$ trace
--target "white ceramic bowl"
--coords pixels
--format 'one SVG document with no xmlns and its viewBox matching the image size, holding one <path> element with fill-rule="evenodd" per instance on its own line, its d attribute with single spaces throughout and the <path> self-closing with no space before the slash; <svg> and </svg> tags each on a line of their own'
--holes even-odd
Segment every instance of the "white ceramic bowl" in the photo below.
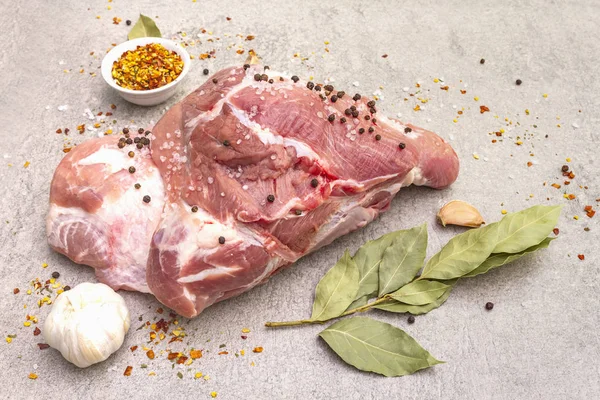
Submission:
<svg viewBox="0 0 600 400">
<path fill-rule="evenodd" d="M 105 81 L 121 95 L 126 100 L 137 105 L 150 106 L 164 102 L 174 94 L 178 85 L 184 78 L 191 66 L 190 57 L 187 51 L 180 45 L 168 39 L 152 37 L 145 37 L 127 41 L 118 45 L 112 49 L 104 56 L 101 67 L 102 75 Z M 184 64 L 181 74 L 172 82 L 156 89 L 146 90 L 133 90 L 124 88 L 118 85 L 112 77 L 112 69 L 113 63 L 119 59 L 123 53 L 129 50 L 133 50 L 138 46 L 143 46 L 151 43 L 156 43 L 160 44 L 169 50 L 174 51 L 180 56 Z"/>
</svg>

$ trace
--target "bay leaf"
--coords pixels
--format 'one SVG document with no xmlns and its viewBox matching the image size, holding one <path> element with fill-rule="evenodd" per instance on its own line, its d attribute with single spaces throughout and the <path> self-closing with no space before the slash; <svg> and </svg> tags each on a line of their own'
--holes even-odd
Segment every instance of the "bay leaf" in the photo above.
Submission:
<svg viewBox="0 0 600 400">
<path fill-rule="evenodd" d="M 424 280 L 417 280 L 405 285 L 389 295 L 392 299 L 411 305 L 424 305 L 432 303 L 445 293 L 449 286 L 441 282 Z"/>
<path fill-rule="evenodd" d="M 319 334 L 334 352 L 340 356 L 345 362 L 363 371 L 373 372 L 387 376 L 399 376 L 408 375 L 420 370 L 443 362 L 436 359 L 404 331 L 389 324 L 368 318 L 362 317 L 354 317 L 345 319 L 334 323 Z"/>
<path fill-rule="evenodd" d="M 359 274 L 357 266 L 347 250 L 340 259 L 323 277 L 317 285 L 311 320 L 321 321 L 336 317 L 342 314 L 354 300 L 358 289 Z"/>
<path fill-rule="evenodd" d="M 359 283 L 359 289 L 356 296 L 356 302 L 352 304 L 349 308 L 355 308 L 366 304 L 367 300 L 377 295 L 379 286 L 379 271 L 380 265 L 384 252 L 394 240 L 403 231 L 396 231 L 384 235 L 375 240 L 368 241 L 358 249 L 353 258 L 358 268 L 360 276 Z"/>
<path fill-rule="evenodd" d="M 514 261 L 526 255 L 541 249 L 547 248 L 552 240 L 556 239 L 554 238 L 548 237 L 539 244 L 532 246 L 521 252 L 513 254 L 511 253 L 499 253 L 490 255 L 478 268 L 463 276 L 464 277 L 473 277 L 487 272 L 491 269 L 496 268 Z"/>
<path fill-rule="evenodd" d="M 549 206 L 537 205 L 515 213 L 507 215 L 498 223 L 498 236 L 496 246 L 491 253 L 518 253 L 526 249 L 539 243 L 547 237 L 555 226 L 559 218 L 562 206 Z"/>
<path fill-rule="evenodd" d="M 427 224 L 424 224 L 408 230 L 398 231 L 397 235 L 389 246 L 384 252 L 379 269 L 379 296 L 392 292 L 410 282 L 421 268 L 426 255 L 427 241 Z"/>
<path fill-rule="evenodd" d="M 373 307 L 374 308 L 390 312 L 399 313 L 409 313 L 413 315 L 418 315 L 425 314 L 441 306 L 449 297 L 456 279 L 444 282 L 449 286 L 441 296 L 433 302 L 425 305 L 416 306 L 403 303 L 397 301 L 393 301 L 382 303 Z"/>
<path fill-rule="evenodd" d="M 486 260 L 496 245 L 497 235 L 498 223 L 493 223 L 485 227 L 470 230 L 456 236 L 449 241 L 442 249 L 442 250 L 429 259 L 421 275 L 421 278 L 444 280 L 458 278 L 474 270 Z"/>
<path fill-rule="evenodd" d="M 159 29 L 151 18 L 141 14 L 139 18 L 135 25 L 133 26 L 128 35 L 128 39 L 131 40 L 136 38 L 149 37 L 162 37 L 161 33 Z"/>
<path fill-rule="evenodd" d="M 347 310 L 351 310 L 366 305 L 369 299 L 373 297 L 372 295 L 367 295 L 360 297 L 353 301 L 347 308 Z"/>
</svg>

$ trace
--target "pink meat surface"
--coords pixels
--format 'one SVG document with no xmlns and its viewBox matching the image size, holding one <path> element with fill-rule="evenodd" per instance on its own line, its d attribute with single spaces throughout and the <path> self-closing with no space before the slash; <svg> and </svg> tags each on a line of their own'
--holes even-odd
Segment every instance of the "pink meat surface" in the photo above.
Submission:
<svg viewBox="0 0 600 400">
<path fill-rule="evenodd" d="M 73 150 L 59 165 L 52 183 L 48 234 L 50 245 L 73 260 L 96 268 L 98 278 L 112 287 L 152 292 L 162 303 L 184 316 L 193 317 L 215 302 L 237 295 L 265 281 L 280 268 L 347 233 L 364 226 L 388 208 L 393 197 L 401 188 L 413 184 L 443 189 L 457 179 L 459 160 L 450 145 L 432 132 L 379 115 L 374 102 L 339 92 L 328 86 L 321 87 L 269 71 L 267 81 L 261 80 L 262 67 L 254 66 L 247 69 L 231 68 L 222 70 L 166 113 L 153 129 L 149 149 L 138 150 L 134 144 L 118 149 L 116 137 L 91 140 Z M 142 201 L 143 195 L 151 195 L 149 204 Z M 126 169 L 135 164 L 136 172 L 132 174 Z M 133 159 L 126 156 L 129 151 L 135 151 Z M 134 189 L 135 182 L 141 183 L 141 189 Z"/>
</svg>

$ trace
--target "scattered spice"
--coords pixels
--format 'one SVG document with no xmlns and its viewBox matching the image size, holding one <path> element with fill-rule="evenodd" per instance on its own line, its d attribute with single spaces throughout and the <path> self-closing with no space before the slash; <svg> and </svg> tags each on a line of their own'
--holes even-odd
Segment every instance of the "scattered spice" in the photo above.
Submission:
<svg viewBox="0 0 600 400">
<path fill-rule="evenodd" d="M 485 63 L 485 59 L 481 58 L 483 59 L 480 59 L 480 64 L 484 64 Z"/>
<path fill-rule="evenodd" d="M 192 360 L 197 359 L 202 357 L 202 351 L 200 350 L 191 350 L 190 352 L 190 356 Z"/>
<path fill-rule="evenodd" d="M 314 189 L 315 188 L 318 186 L 318 180 L 315 178 L 314 177 L 311 181 L 311 185 Z"/>
<path fill-rule="evenodd" d="M 153 350 L 151 349 L 147 351 L 146 354 L 149 359 L 153 359 L 155 358 L 155 354 Z"/>
<path fill-rule="evenodd" d="M 559 228 L 554 228 L 553 231 L 554 235 L 558 235 L 560 231 L 559 232 Z"/>
<path fill-rule="evenodd" d="M 493 309 L 494 308 L 494 304 L 491 302 L 487 302 L 485 305 L 485 309 L 488 310 L 488 311 Z"/>
<path fill-rule="evenodd" d="M 412 315 L 410 315 L 407 320 L 407 321 L 409 324 L 413 324 L 415 321 L 415 317 Z"/>
<path fill-rule="evenodd" d="M 267 196 L 267 201 L 271 203 L 273 203 L 275 200 L 275 196 L 271 194 Z"/>
<path fill-rule="evenodd" d="M 225 237 L 221 236 L 218 238 L 218 242 L 221 244 L 224 244 L 225 242 Z"/>
<path fill-rule="evenodd" d="M 36 380 L 38 377 L 38 375 L 34 373 L 30 373 L 28 376 L 28 378 L 32 380 Z"/>
<path fill-rule="evenodd" d="M 43 343 L 39 343 L 37 344 L 40 350 L 44 350 L 49 348 L 50 346 L 47 344 Z"/>
<path fill-rule="evenodd" d="M 487 106 L 483 105 L 481 105 L 480 108 L 480 113 L 482 114 L 486 112 L 489 112 L 490 110 Z"/>
<path fill-rule="evenodd" d="M 13 290 L 13 294 L 15 294 L 15 295 L 19 293 L 20 291 L 20 289 L 18 288 L 14 288 Z"/>
<path fill-rule="evenodd" d="M 581 261 L 585 260 L 585 255 L 583 254 L 578 254 L 578 256 L 579 260 L 583 260 Z"/>
<path fill-rule="evenodd" d="M 254 353 L 262 353 L 263 351 L 263 347 L 255 347 L 253 350 Z"/>
<path fill-rule="evenodd" d="M 149 203 L 151 201 L 151 197 L 149 195 L 145 195 L 143 198 L 143 200 L 145 203 Z"/>
<path fill-rule="evenodd" d="M 401 143 L 400 142 L 399 147 L 401 150 L 405 149 L 406 146 L 405 143 Z"/>
<path fill-rule="evenodd" d="M 516 85 L 521 85 L 522 84 L 522 80 L 521 79 L 517 79 L 516 81 Z"/>
<path fill-rule="evenodd" d="M 150 43 L 144 46 L 139 46 L 134 50 L 130 50 L 123 53 L 119 59 L 113 63 L 111 74 L 117 84 L 122 87 L 133 90 L 150 90 L 158 88 L 168 84 L 175 80 L 180 75 L 183 70 L 184 63 L 180 56 L 174 51 L 170 51 L 160 44 L 156 43 Z"/>
<path fill-rule="evenodd" d="M 123 374 L 125 376 L 130 376 L 133 368 L 132 366 L 127 366 Z"/>
</svg>

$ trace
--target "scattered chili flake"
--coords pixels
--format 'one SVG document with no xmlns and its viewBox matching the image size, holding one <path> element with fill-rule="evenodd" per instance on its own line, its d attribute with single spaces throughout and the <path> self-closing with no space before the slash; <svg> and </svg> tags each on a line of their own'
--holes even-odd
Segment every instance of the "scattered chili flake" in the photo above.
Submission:
<svg viewBox="0 0 600 400">
<path fill-rule="evenodd" d="M 527 161 L 527 166 L 530 167 L 534 164 L 530 161 L 528 163 Z"/>
<path fill-rule="evenodd" d="M 245 335 L 241 335 L 241 338 L 244 340 L 248 339 L 247 338 L 247 336 Z"/>
<path fill-rule="evenodd" d="M 46 349 L 50 347 L 48 344 L 43 343 L 39 343 L 37 344 L 40 350 L 42 350 Z"/>
<path fill-rule="evenodd" d="M 480 113 L 482 114 L 486 112 L 489 112 L 490 110 L 487 106 L 483 105 L 481 105 L 480 108 Z"/>
<path fill-rule="evenodd" d="M 227 355 L 229 354 L 228 351 L 222 351 L 217 354 L 219 355 Z"/>
<path fill-rule="evenodd" d="M 133 368 L 132 366 L 127 366 L 125 370 L 123 375 L 126 376 L 130 376 Z"/>
<path fill-rule="evenodd" d="M 191 350 L 190 352 L 190 356 L 192 360 L 197 359 L 202 357 L 202 351 L 200 350 Z"/>
<path fill-rule="evenodd" d="M 247 41 L 251 41 L 255 39 L 255 36 L 253 35 L 247 35 L 245 39 Z"/>
<path fill-rule="evenodd" d="M 170 352 L 167 357 L 168 360 L 173 360 L 177 358 L 178 357 L 178 353 L 176 353 Z"/>
<path fill-rule="evenodd" d="M 578 254 L 578 256 L 579 260 L 583 260 L 581 261 L 585 260 L 585 255 L 583 254 Z"/>
<path fill-rule="evenodd" d="M 58 134 L 61 134 L 63 132 L 62 129 L 61 130 L 60 128 L 56 130 L 57 135 Z"/>
<path fill-rule="evenodd" d="M 254 353 L 262 353 L 263 351 L 263 347 L 255 347 L 253 350 Z"/>
<path fill-rule="evenodd" d="M 449 86 L 445 85 L 447 86 L 443 86 L 439 88 L 442 90 L 448 91 L 449 90 Z"/>
<path fill-rule="evenodd" d="M 591 210 L 587 212 L 586 215 L 590 218 L 592 218 L 595 214 L 596 211 L 595 210 Z"/>
<path fill-rule="evenodd" d="M 467 93 L 467 91 L 465 90 L 460 90 L 460 93 L 463 94 L 463 95 Z"/>
<path fill-rule="evenodd" d="M 382 58 L 387 58 L 388 56 L 388 54 L 384 54 L 383 53 Z"/>
<path fill-rule="evenodd" d="M 13 290 L 13 294 L 15 294 L 15 295 L 19 293 L 20 291 L 20 289 L 18 288 L 14 288 Z"/>
<path fill-rule="evenodd" d="M 182 356 L 184 355 L 180 356 L 177 360 L 177 364 L 184 364 L 185 362 L 188 358 L 187 356 Z"/>
<path fill-rule="evenodd" d="M 41 329 L 40 331 L 39 327 L 36 327 L 33 332 L 33 335 L 36 336 L 37 336 L 41 334 Z"/>
<path fill-rule="evenodd" d="M 155 358 L 155 354 L 153 350 L 151 349 L 147 351 L 146 354 L 149 359 L 153 359 Z"/>
<path fill-rule="evenodd" d="M 130 347 L 130 349 L 133 353 L 136 349 L 137 351 L 138 346 L 137 345 L 133 345 L 135 346 Z"/>
<path fill-rule="evenodd" d="M 170 83 L 178 77 L 183 70 L 184 63 L 180 56 L 174 51 L 170 51 L 160 44 L 156 43 L 150 43 L 144 46 L 139 46 L 134 50 L 125 51 L 118 60 L 113 63 L 111 74 L 117 84 L 122 87 L 133 90 L 148 90 L 155 89 Z"/>
<path fill-rule="evenodd" d="M 560 189 L 561 187 L 561 185 L 556 183 L 553 183 L 551 186 L 557 189 Z"/>
<path fill-rule="evenodd" d="M 28 376 L 28 378 L 32 380 L 36 380 L 38 377 L 38 375 L 34 373 L 30 373 Z"/>
</svg>

